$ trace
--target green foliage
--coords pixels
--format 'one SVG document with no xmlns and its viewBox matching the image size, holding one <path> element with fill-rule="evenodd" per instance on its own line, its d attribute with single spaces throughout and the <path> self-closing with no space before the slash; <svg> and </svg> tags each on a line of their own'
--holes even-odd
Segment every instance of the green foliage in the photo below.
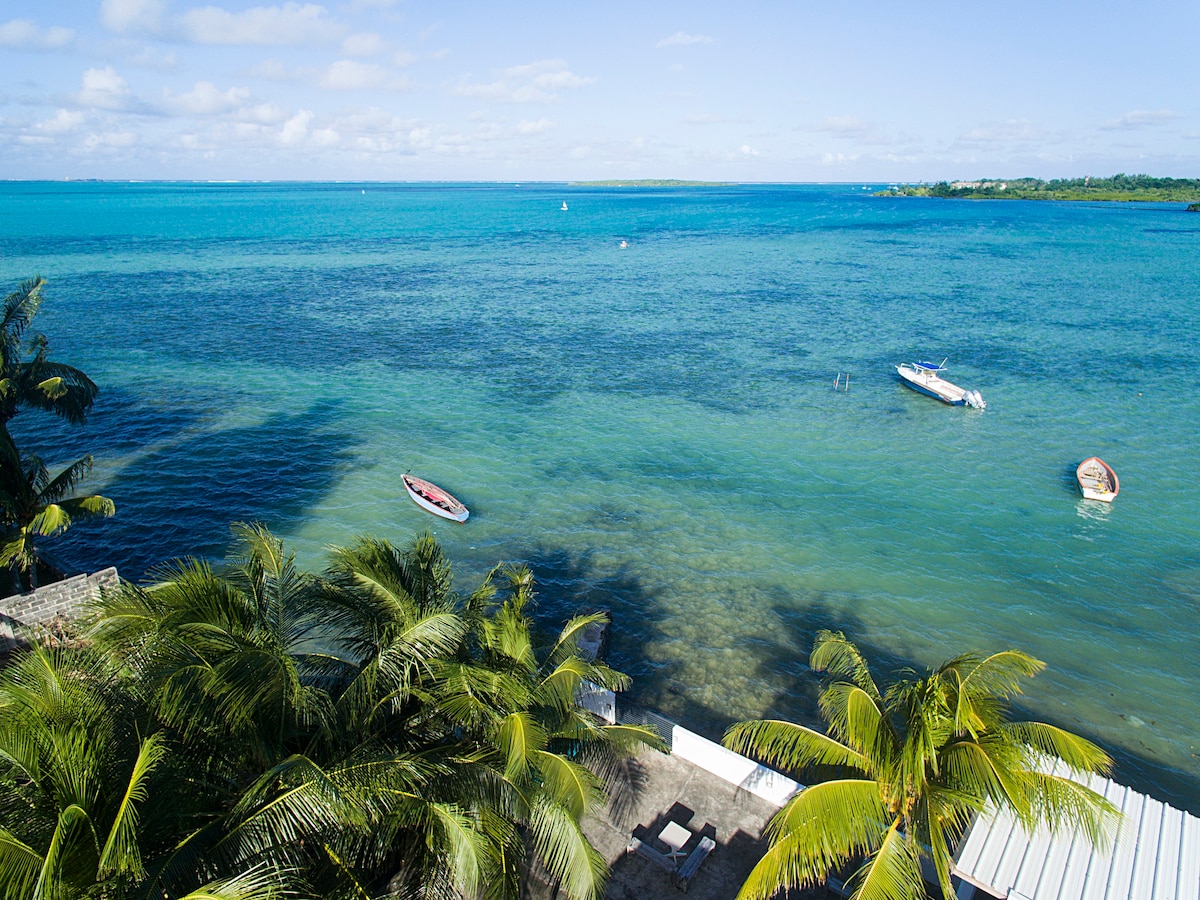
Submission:
<svg viewBox="0 0 1200 900">
<path fill-rule="evenodd" d="M 21 454 L 7 433 L 0 426 L 0 566 L 11 566 L 28 578 L 30 588 L 36 587 L 37 558 L 35 540 L 65 532 L 74 522 L 110 516 L 116 511 L 110 499 L 97 495 L 71 496 L 93 465 L 91 457 L 86 456 L 70 465 L 53 478 L 40 458 L 32 454 Z"/>
<path fill-rule="evenodd" d="M 81 371 L 49 360 L 49 345 L 45 336 L 32 330 L 32 323 L 43 301 L 42 291 L 47 281 L 40 276 L 21 282 L 17 290 L 6 296 L 0 309 L 0 431 L 16 415 L 22 405 L 50 411 L 76 424 L 84 422 L 97 394 L 97 386 Z"/>
<path fill-rule="evenodd" d="M 729 728 L 724 743 L 781 768 L 818 779 L 788 802 L 768 826 L 771 847 L 744 884 L 738 898 L 766 900 L 782 889 L 815 885 L 848 866 L 854 869 L 849 883 L 854 900 L 924 900 L 921 858 L 926 857 L 936 872 L 944 895 L 950 897 L 950 851 L 972 817 L 990 807 L 1010 809 L 1026 827 L 1081 828 L 1095 844 L 1109 837 L 1118 812 L 1106 800 L 1052 766 L 1055 761 L 1076 772 L 1107 772 L 1112 762 L 1099 748 L 1077 736 L 1042 723 L 1008 721 L 1007 703 L 1021 691 L 1022 681 L 1042 670 L 1043 663 L 1015 650 L 982 657 L 970 653 L 948 660 L 925 677 L 904 677 L 880 692 L 858 648 L 840 633 L 821 631 L 815 640 L 810 667 L 829 676 L 818 700 L 829 734 L 781 721 L 746 721 Z"/>
<path fill-rule="evenodd" d="M 579 820 L 605 799 L 602 763 L 655 739 L 642 729 L 604 727 L 578 708 L 576 695 L 582 680 L 620 686 L 625 677 L 579 657 L 577 635 L 594 617 L 579 617 L 546 641 L 533 629 L 534 578 L 523 568 L 499 567 L 465 600 L 453 592 L 450 565 L 429 533 L 402 548 L 371 538 L 332 552 L 330 568 L 320 576 L 301 571 L 279 540 L 260 526 L 235 526 L 236 549 L 224 568 L 186 559 L 163 566 L 141 587 L 127 585 L 103 598 L 86 623 L 86 641 L 54 650 L 34 649 L 0 675 L 0 886 L 0 900 L 91 896 L 257 900 L 280 896 L 332 898 L 518 896 L 521 868 L 533 853 L 573 899 L 601 897 L 606 866 L 584 836 Z"/>
<path fill-rule="evenodd" d="M 977 181 L 910 185 L 879 192 L 877 196 L 918 196 L 967 199 L 1025 199 L 1115 201 L 1193 202 L 1200 198 L 1200 179 L 1158 178 L 1143 174 L 1131 175 L 1121 173 L 1110 177 L 1043 180 L 1034 178 L 998 179 L 981 179 Z"/>
</svg>

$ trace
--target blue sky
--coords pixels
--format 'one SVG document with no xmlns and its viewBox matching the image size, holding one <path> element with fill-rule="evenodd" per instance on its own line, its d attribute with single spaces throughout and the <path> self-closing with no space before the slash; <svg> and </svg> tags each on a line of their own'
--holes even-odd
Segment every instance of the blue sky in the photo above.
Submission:
<svg viewBox="0 0 1200 900">
<path fill-rule="evenodd" d="M 1199 2 L 1096 3 L 766 2 L 727 0 L 719 3 L 417 2 L 407 0 L 261 2 L 234 0 L 6 0 L 0 10 L 0 178 L 448 180 L 555 180 L 621 178 L 678 178 L 741 181 L 897 181 L 1129 173 L 1200 177 Z"/>
</svg>

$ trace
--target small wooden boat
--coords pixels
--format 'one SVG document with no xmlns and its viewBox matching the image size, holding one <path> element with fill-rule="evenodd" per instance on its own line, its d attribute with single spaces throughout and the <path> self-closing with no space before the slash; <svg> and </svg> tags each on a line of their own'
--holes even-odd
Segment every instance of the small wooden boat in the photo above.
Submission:
<svg viewBox="0 0 1200 900">
<path fill-rule="evenodd" d="M 1077 479 L 1083 498 L 1107 502 L 1112 502 L 1119 492 L 1119 481 L 1113 469 L 1097 457 L 1090 457 L 1079 464 L 1076 471 Z"/>
<path fill-rule="evenodd" d="M 461 523 L 465 522 L 469 515 L 468 509 L 453 496 L 433 483 L 405 473 L 402 478 L 405 487 L 412 500 L 423 509 L 435 515 Z"/>
<path fill-rule="evenodd" d="M 946 369 L 945 360 L 940 364 L 919 361 L 912 364 L 903 363 L 894 367 L 906 385 L 919 392 L 940 400 L 950 405 L 968 406 L 979 409 L 985 409 L 987 405 L 978 391 L 964 389 L 940 377 L 940 373 Z"/>
</svg>

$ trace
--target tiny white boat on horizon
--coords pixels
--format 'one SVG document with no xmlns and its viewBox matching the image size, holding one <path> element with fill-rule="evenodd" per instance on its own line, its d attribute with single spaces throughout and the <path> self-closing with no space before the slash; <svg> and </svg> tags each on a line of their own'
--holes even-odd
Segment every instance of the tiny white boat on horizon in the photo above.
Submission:
<svg viewBox="0 0 1200 900">
<path fill-rule="evenodd" d="M 987 405 L 978 391 L 965 389 L 941 378 L 939 373 L 946 370 L 945 359 L 941 364 L 919 361 L 911 364 L 903 363 L 895 367 L 898 374 L 906 385 L 919 392 L 935 398 L 950 405 L 965 406 L 983 410 Z"/>
<path fill-rule="evenodd" d="M 411 499 L 421 508 L 435 515 L 461 523 L 465 522 L 469 515 L 468 508 L 445 490 L 430 482 L 405 473 L 401 478 Z"/>
<path fill-rule="evenodd" d="M 1079 464 L 1076 471 L 1077 480 L 1082 494 L 1084 498 L 1106 502 L 1112 502 L 1119 492 L 1119 481 L 1114 470 L 1108 464 L 1096 457 L 1090 457 Z"/>
<path fill-rule="evenodd" d="M 568 205 L 566 201 L 563 201 L 561 208 L 562 211 L 567 211 L 568 209 Z"/>
</svg>

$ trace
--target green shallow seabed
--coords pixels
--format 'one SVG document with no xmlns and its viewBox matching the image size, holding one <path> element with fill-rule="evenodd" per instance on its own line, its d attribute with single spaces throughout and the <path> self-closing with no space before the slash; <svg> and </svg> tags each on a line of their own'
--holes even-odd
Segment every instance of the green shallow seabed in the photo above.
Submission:
<svg viewBox="0 0 1200 900">
<path fill-rule="evenodd" d="M 814 714 L 815 684 L 805 665 L 816 628 L 842 628 L 885 666 L 929 666 L 962 650 L 1020 647 L 1050 664 L 1024 700 L 1026 711 L 1095 737 L 1119 753 L 1123 780 L 1200 812 L 1200 735 L 1193 689 L 1200 652 L 1193 635 L 1200 601 L 1197 350 L 1200 230 L 1178 205 L 1122 207 L 869 198 L 856 186 L 723 187 L 624 191 L 582 186 L 344 185 L 7 185 L 0 192 L 7 281 L 40 271 L 52 280 L 39 325 L 52 339 L 55 357 L 84 368 L 104 389 L 91 423 L 78 432 L 22 415 L 22 437 L 62 454 L 95 453 L 93 482 L 119 504 L 115 520 L 74 530 L 58 548 L 87 567 L 115 563 L 128 578 L 175 554 L 223 554 L 231 519 L 265 520 L 314 569 L 327 548 L 366 531 L 399 540 L 430 527 L 444 543 L 465 591 L 499 560 L 529 562 L 541 584 L 541 612 L 552 622 L 585 605 L 613 610 L 612 663 L 634 675 L 636 699 L 709 734 L 744 716 Z M 950 379 L 983 392 L 986 412 L 946 407 L 897 383 L 895 363 L 950 356 Z M 409 469 L 448 488 L 473 510 L 461 528 L 427 516 L 406 499 L 398 475 Z M 1117 468 L 1123 492 L 1112 506 L 1079 500 L 1072 468 L 1093 453 Z M 834 392 L 835 375 L 850 372 L 850 391 Z"/>
</svg>

